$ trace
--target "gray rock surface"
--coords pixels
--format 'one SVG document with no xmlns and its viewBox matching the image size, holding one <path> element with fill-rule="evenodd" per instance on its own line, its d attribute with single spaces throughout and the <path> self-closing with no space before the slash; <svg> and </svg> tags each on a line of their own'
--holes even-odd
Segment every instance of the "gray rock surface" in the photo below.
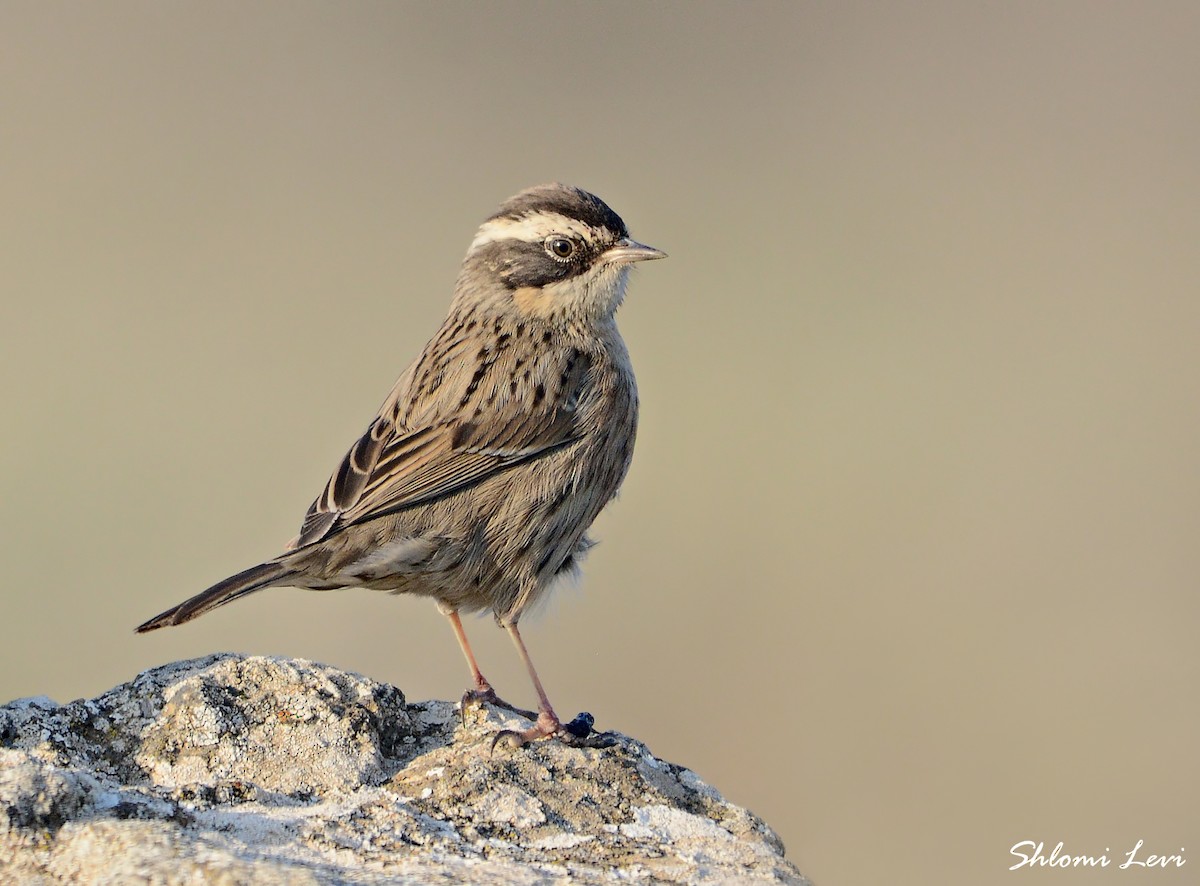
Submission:
<svg viewBox="0 0 1200 886">
<path fill-rule="evenodd" d="M 156 884 L 603 883 L 806 882 L 784 857 L 781 841 L 762 820 L 725 800 L 691 771 L 655 758 L 639 741 L 613 733 L 611 747 L 582 748 L 545 740 L 520 749 L 490 748 L 495 731 L 529 725 L 515 715 L 490 707 L 468 709 L 465 727 L 453 703 L 407 703 L 399 689 L 312 662 L 225 654 L 158 667 L 94 699 L 59 705 L 46 698 L 21 699 L 0 708 L 0 883 L 71 884 L 143 882 Z"/>
</svg>

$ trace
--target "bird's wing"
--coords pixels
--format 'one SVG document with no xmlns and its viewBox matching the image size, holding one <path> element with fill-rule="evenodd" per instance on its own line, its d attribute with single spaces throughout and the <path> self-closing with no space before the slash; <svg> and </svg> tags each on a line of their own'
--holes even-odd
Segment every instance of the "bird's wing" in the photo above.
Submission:
<svg viewBox="0 0 1200 886">
<path fill-rule="evenodd" d="M 516 401 L 467 420 L 433 422 L 412 430 L 397 425 L 396 411 L 386 409 L 351 448 L 305 516 L 300 535 L 291 546 L 298 547 L 319 541 L 340 528 L 451 495 L 481 482 L 519 464 L 537 459 L 579 440 L 574 396 L 557 397 L 558 407 L 529 409 Z M 587 368 L 575 363 L 570 384 L 580 384 Z"/>
</svg>

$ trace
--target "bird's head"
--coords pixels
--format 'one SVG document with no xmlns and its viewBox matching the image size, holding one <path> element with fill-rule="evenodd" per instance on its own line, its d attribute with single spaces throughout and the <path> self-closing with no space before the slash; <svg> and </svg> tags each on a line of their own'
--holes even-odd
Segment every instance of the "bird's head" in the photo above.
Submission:
<svg viewBox="0 0 1200 886">
<path fill-rule="evenodd" d="M 610 319 L 623 300 L 630 266 L 635 262 L 666 257 L 664 252 L 632 240 L 622 219 L 599 198 L 581 189 L 560 184 L 547 184 L 528 189 L 505 201 L 480 227 L 468 251 L 459 280 L 457 298 L 484 302 L 493 308 L 551 322 L 595 324 Z"/>
</svg>

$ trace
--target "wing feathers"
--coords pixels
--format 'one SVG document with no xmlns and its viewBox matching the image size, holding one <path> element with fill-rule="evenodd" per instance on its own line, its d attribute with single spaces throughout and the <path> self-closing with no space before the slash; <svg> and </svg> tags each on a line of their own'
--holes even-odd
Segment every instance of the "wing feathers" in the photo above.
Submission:
<svg viewBox="0 0 1200 886">
<path fill-rule="evenodd" d="M 414 429 L 398 427 L 392 397 L 364 435 L 354 444 L 306 515 L 296 546 L 314 543 L 343 527 L 453 494 L 517 465 L 543 456 L 578 440 L 575 409 L 590 363 L 586 356 L 574 350 L 549 374 L 553 396 L 547 397 L 545 383 L 537 381 L 532 398 L 520 403 L 514 398 L 489 413 L 476 410 L 471 421 L 450 419 Z M 477 370 L 471 377 L 472 393 L 483 387 Z M 494 366 L 489 362 L 478 368 L 486 375 Z"/>
</svg>

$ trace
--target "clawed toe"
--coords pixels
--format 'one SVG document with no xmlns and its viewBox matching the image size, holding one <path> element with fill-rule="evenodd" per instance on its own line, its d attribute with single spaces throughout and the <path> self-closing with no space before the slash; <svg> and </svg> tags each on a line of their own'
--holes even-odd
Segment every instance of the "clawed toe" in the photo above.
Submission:
<svg viewBox="0 0 1200 886">
<path fill-rule="evenodd" d="M 495 735 L 492 742 L 490 752 L 494 753 L 497 745 L 503 742 L 511 749 L 519 748 L 532 741 L 557 735 L 563 730 L 562 724 L 552 712 L 543 712 L 536 717 L 535 725 L 527 730 L 522 731 L 510 730 L 502 730 Z"/>
<path fill-rule="evenodd" d="M 492 688 L 488 686 L 487 690 L 471 689 L 465 691 L 460 701 L 460 714 L 464 727 L 466 723 L 466 713 L 468 706 L 476 704 L 488 704 L 505 709 L 520 716 L 530 719 L 535 719 L 539 716 L 535 712 L 519 708 L 498 697 Z"/>
<path fill-rule="evenodd" d="M 614 734 L 593 731 L 594 717 L 589 713 L 583 712 L 567 724 L 561 724 L 554 715 L 541 714 L 533 727 L 524 731 L 503 729 L 494 736 L 491 746 L 491 754 L 501 742 L 510 749 L 519 748 L 535 740 L 552 737 L 574 747 L 605 748 L 613 746 L 618 742 Z"/>
</svg>

